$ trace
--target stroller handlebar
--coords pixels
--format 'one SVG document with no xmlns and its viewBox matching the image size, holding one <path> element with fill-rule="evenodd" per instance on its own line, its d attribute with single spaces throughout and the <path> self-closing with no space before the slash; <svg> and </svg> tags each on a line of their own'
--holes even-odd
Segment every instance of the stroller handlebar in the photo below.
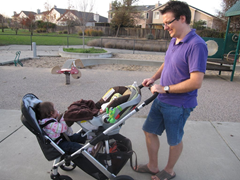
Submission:
<svg viewBox="0 0 240 180">
<path fill-rule="evenodd" d="M 148 105 L 150 103 L 157 97 L 159 93 L 158 92 L 154 92 L 154 93 L 151 97 L 144 101 L 145 105 Z"/>
<path fill-rule="evenodd" d="M 154 92 L 154 93 L 151 97 L 144 101 L 145 105 L 148 105 L 150 103 L 157 97 L 159 93 L 158 92 Z M 140 90 L 141 89 L 146 86 L 143 86 L 142 84 L 138 86 Z M 149 91 L 153 85 L 154 84 L 150 84 L 149 87 Z"/>
</svg>

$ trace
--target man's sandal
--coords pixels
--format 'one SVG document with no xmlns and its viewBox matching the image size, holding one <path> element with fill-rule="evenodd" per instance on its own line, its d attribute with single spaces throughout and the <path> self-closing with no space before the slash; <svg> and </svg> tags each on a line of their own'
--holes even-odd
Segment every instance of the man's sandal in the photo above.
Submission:
<svg viewBox="0 0 240 180">
<path fill-rule="evenodd" d="M 145 165 L 140 165 L 136 167 L 135 166 L 135 171 L 141 173 L 148 173 L 154 175 L 159 172 L 154 172 L 150 171 L 146 163 L 146 165 Z"/>
<path fill-rule="evenodd" d="M 176 176 L 175 172 L 174 175 L 172 175 L 168 173 L 164 170 L 163 170 L 158 173 L 154 175 L 159 178 L 161 180 L 165 180 L 165 179 L 169 180 L 175 178 L 173 177 L 177 177 Z"/>
</svg>

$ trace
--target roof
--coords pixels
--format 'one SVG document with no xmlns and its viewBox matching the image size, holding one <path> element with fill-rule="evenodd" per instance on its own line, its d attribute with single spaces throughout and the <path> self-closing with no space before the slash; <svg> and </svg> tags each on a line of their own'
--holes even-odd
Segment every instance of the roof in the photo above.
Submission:
<svg viewBox="0 0 240 180">
<path fill-rule="evenodd" d="M 147 11 L 154 8 L 156 6 L 154 5 L 144 5 L 140 6 L 132 6 L 135 7 L 137 11 Z"/>
<path fill-rule="evenodd" d="M 106 23 L 108 22 L 108 18 L 101 16 L 99 16 L 99 22 Z"/>
<path fill-rule="evenodd" d="M 154 8 L 156 6 L 154 5 L 142 5 L 140 6 L 131 6 L 133 7 L 137 10 L 135 11 L 148 11 Z M 114 9 L 113 7 L 110 11 L 109 9 L 109 12 L 113 12 L 114 10 Z"/>
<path fill-rule="evenodd" d="M 225 16 L 229 17 L 230 16 L 236 16 L 240 15 L 240 0 L 236 2 L 225 14 Z"/>
<path fill-rule="evenodd" d="M 58 20 L 62 19 L 63 17 L 64 19 L 65 14 L 69 12 L 70 12 L 79 18 L 84 16 L 84 12 L 85 13 L 85 17 L 86 17 L 88 22 L 96 22 L 94 19 L 94 13 L 89 12 L 85 12 L 74 10 L 67 10 Z M 108 22 L 108 19 L 105 17 L 99 15 L 99 22 Z"/>
<path fill-rule="evenodd" d="M 37 13 L 30 11 L 20 11 L 22 12 L 26 15 L 29 16 L 31 14 L 35 15 Z M 19 12 L 19 14 L 20 14 L 20 13 Z"/>
<path fill-rule="evenodd" d="M 52 8 L 54 9 L 60 13 L 60 14 L 64 14 L 68 9 L 64 9 L 56 8 Z"/>
<path fill-rule="evenodd" d="M 207 14 L 209 16 L 215 17 L 215 16 L 202 10 L 192 6 L 188 4 L 189 7 L 201 12 Z M 168 3 L 164 3 L 166 4 L 163 4 L 153 9 L 152 11 L 154 11 L 166 5 Z"/>
</svg>

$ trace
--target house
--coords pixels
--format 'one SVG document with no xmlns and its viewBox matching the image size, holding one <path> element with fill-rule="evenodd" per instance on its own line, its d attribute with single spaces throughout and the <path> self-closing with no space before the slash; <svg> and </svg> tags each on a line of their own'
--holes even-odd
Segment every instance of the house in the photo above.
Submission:
<svg viewBox="0 0 240 180">
<path fill-rule="evenodd" d="M 31 16 L 35 16 L 37 14 L 35 12 L 29 11 L 21 11 L 18 15 L 15 11 L 14 14 L 12 17 L 15 21 L 19 22 L 23 19 L 32 18 Z"/>
<path fill-rule="evenodd" d="M 36 21 L 43 20 L 43 21 L 47 21 L 52 23 L 57 24 L 57 19 L 59 19 L 62 15 L 66 13 L 67 9 L 65 9 L 57 8 L 55 5 L 53 8 L 48 11 L 45 11 L 41 13 L 39 9 L 38 8 L 36 15 L 35 13 L 35 17 Z"/>
<path fill-rule="evenodd" d="M 152 13 L 153 15 L 152 8 L 153 10 L 155 6 L 153 5 L 143 5 L 141 6 L 132 6 L 135 7 L 135 8 L 138 13 L 139 14 L 135 15 L 136 19 L 135 17 L 135 22 L 136 26 L 138 26 L 142 28 L 146 28 L 150 26 L 148 25 L 152 23 Z M 108 19 L 108 23 L 111 23 L 111 21 L 114 15 L 114 11 L 112 7 L 112 3 L 109 4 Z"/>
<path fill-rule="evenodd" d="M 56 24 L 57 24 L 58 19 L 65 14 L 68 10 L 69 9 L 63 9 L 57 8 L 56 6 L 50 10 L 47 16 L 48 16 L 49 20 L 49 22 Z"/>
<path fill-rule="evenodd" d="M 95 26 L 95 23 L 105 23 L 107 22 L 107 18 L 104 17 L 99 15 L 100 14 L 96 14 L 89 12 L 83 12 L 75 10 L 68 10 L 58 19 L 57 20 L 56 24 L 59 26 L 65 26 L 70 22 L 74 22 L 80 25 L 86 24 L 84 25 L 88 26 Z"/>
<path fill-rule="evenodd" d="M 136 26 L 138 26 L 142 28 L 146 28 L 150 26 L 148 25 L 152 23 L 152 17 L 153 13 L 152 8 L 153 10 L 155 6 L 153 5 L 147 5 L 145 6 L 136 6 L 136 11 L 139 12 L 140 17 L 139 18 L 135 18 Z"/>
<path fill-rule="evenodd" d="M 206 22 L 206 27 L 213 29 L 216 29 L 215 23 L 214 23 L 217 19 L 218 18 L 208 13 L 201 10 L 190 5 L 189 5 L 191 13 L 191 24 L 189 25 L 193 25 L 193 23 L 198 21 L 201 20 Z M 163 19 L 161 14 L 160 11 L 162 9 L 166 6 L 166 3 L 157 7 L 152 10 L 153 12 L 153 18 L 151 26 L 151 28 L 159 29 L 163 29 Z"/>
</svg>

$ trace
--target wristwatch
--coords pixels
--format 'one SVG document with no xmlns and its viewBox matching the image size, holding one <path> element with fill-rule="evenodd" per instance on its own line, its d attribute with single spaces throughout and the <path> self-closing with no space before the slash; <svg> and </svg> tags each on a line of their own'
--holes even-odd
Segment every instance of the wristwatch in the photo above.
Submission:
<svg viewBox="0 0 240 180">
<path fill-rule="evenodd" d="M 169 93 L 170 87 L 168 86 L 164 86 L 164 90 L 168 95 Z"/>
</svg>

